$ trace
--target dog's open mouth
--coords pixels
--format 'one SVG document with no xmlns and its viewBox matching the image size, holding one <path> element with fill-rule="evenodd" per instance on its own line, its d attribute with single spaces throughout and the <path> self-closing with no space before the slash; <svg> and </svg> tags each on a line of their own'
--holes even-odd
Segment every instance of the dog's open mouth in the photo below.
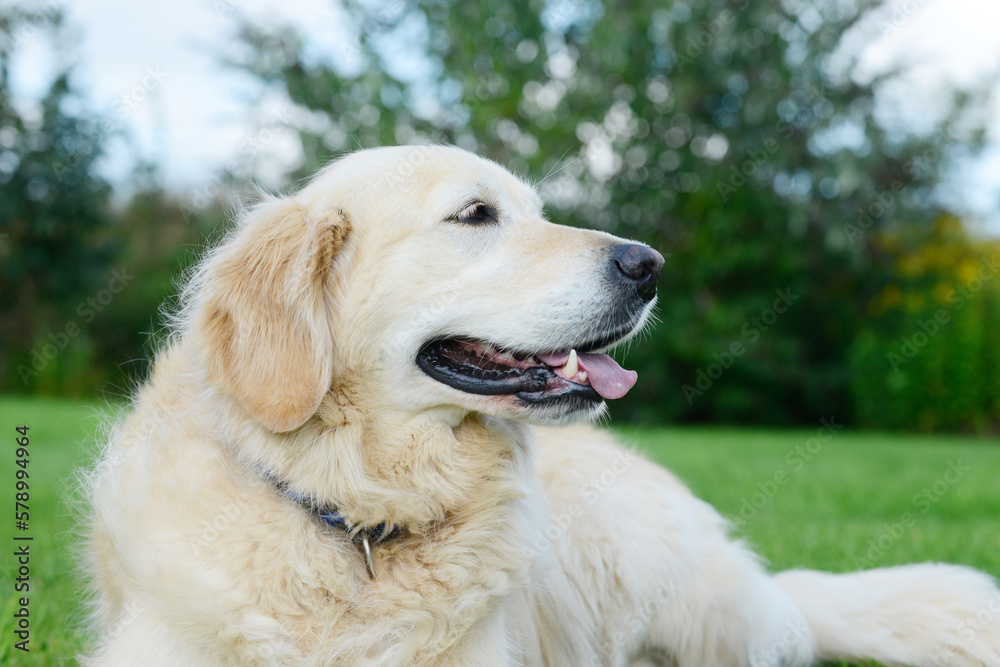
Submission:
<svg viewBox="0 0 1000 667">
<path fill-rule="evenodd" d="M 604 399 L 615 399 L 624 396 L 637 380 L 637 372 L 624 369 L 607 354 L 579 352 L 575 349 L 554 351 L 535 355 L 509 350 L 498 350 L 491 344 L 464 338 L 453 338 L 428 342 L 417 355 L 417 364 L 426 374 L 439 381 L 463 392 L 485 395 L 514 395 L 528 403 L 548 402 L 554 399 L 577 397 L 598 402 Z"/>
</svg>

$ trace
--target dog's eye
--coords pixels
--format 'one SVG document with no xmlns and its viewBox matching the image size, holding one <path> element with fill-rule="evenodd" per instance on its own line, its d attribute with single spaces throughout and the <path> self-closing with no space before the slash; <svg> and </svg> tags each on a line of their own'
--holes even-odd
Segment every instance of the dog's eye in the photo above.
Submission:
<svg viewBox="0 0 1000 667">
<path fill-rule="evenodd" d="M 491 206 L 482 202 L 475 202 L 468 205 L 455 216 L 455 220 L 462 223 L 475 225 L 482 224 L 494 223 L 498 222 L 498 216 L 496 210 Z"/>
</svg>

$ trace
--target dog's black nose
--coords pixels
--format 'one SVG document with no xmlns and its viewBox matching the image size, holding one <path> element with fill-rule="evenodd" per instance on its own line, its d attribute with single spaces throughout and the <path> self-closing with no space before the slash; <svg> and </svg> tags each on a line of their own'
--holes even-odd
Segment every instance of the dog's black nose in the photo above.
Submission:
<svg viewBox="0 0 1000 667">
<path fill-rule="evenodd" d="M 661 254 L 648 246 L 637 244 L 622 244 L 612 250 L 612 259 L 620 272 L 626 279 L 634 284 L 638 294 L 644 301 L 651 301 L 656 293 L 656 284 L 660 276 L 664 263 L 664 259 Z"/>
</svg>

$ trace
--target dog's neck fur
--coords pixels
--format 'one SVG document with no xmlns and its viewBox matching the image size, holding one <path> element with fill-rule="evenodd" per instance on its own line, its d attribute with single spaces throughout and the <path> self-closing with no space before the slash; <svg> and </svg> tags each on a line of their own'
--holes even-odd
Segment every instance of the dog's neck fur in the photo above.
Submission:
<svg viewBox="0 0 1000 667">
<path fill-rule="evenodd" d="M 158 355 L 148 384 L 161 386 L 161 394 L 175 397 L 168 402 L 146 407 L 160 415 L 151 431 L 173 432 L 194 421 L 209 426 L 209 437 L 250 475 L 262 483 L 270 476 L 286 484 L 288 491 L 326 507 L 335 507 L 350 525 L 359 527 L 396 526 L 417 534 L 432 529 L 442 521 L 473 508 L 482 497 L 520 499 L 533 494 L 535 433 L 531 425 L 450 409 L 429 410 L 415 416 L 381 406 L 375 413 L 362 408 L 361 389 L 340 382 L 324 397 L 316 414 L 297 430 L 275 434 L 249 416 L 213 382 L 183 343 L 169 346 Z"/>
<path fill-rule="evenodd" d="M 296 431 L 276 435 L 244 416 L 231 421 L 225 438 L 238 458 L 283 481 L 290 492 L 309 498 L 320 505 L 335 507 L 351 526 L 369 527 L 384 524 L 422 533 L 476 500 L 487 484 L 496 498 L 497 484 L 507 487 L 504 495 L 512 499 L 529 494 L 533 438 L 531 426 L 443 409 L 412 416 L 383 409 L 376 414 L 365 413 L 351 388 L 340 386 L 325 396 L 316 415 Z M 239 410 L 231 406 L 230 415 Z"/>
</svg>

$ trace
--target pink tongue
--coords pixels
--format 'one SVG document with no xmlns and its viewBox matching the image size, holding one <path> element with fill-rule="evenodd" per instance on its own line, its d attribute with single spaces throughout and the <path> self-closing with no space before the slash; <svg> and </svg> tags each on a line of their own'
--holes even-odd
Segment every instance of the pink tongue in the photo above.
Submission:
<svg viewBox="0 0 1000 667">
<path fill-rule="evenodd" d="M 623 397 L 634 385 L 637 380 L 637 372 L 623 369 L 613 358 L 605 354 L 588 354 L 578 353 L 578 362 L 581 369 L 587 372 L 589 383 L 598 394 L 607 399 L 615 399 Z M 544 354 L 537 357 L 546 365 L 558 367 L 563 365 L 569 357 L 568 351 L 549 354 Z"/>
</svg>

